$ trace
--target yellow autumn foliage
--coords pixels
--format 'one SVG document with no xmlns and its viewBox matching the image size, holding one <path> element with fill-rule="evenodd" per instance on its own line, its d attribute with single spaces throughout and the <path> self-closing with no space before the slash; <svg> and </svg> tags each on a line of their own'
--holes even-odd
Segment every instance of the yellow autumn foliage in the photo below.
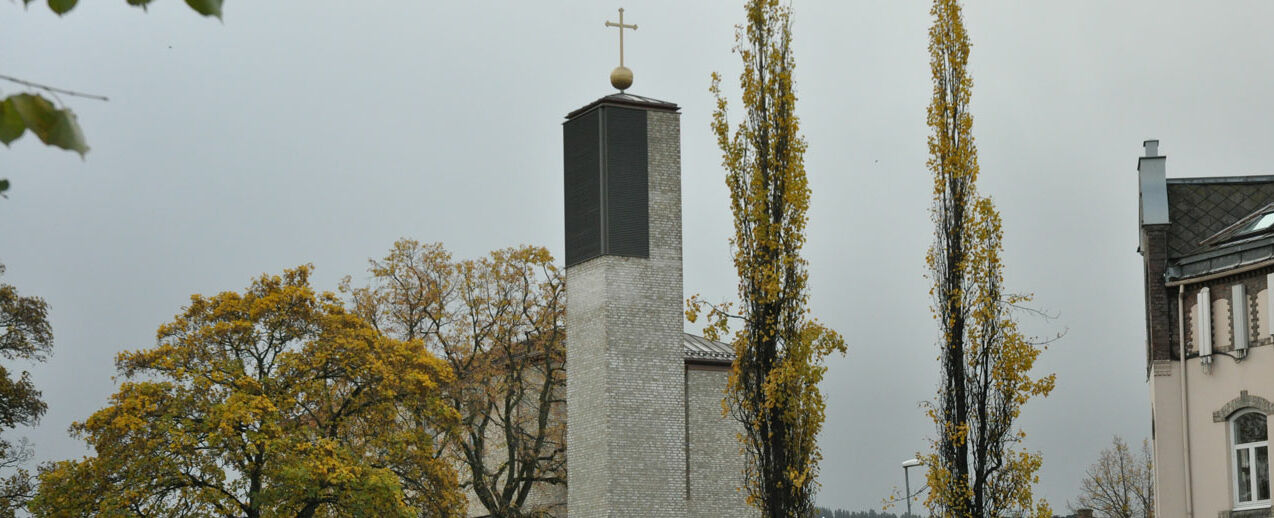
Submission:
<svg viewBox="0 0 1274 518">
<path fill-rule="evenodd" d="M 723 410 L 744 426 L 739 438 L 748 459 L 745 471 L 747 501 L 769 518 L 806 518 L 812 511 L 821 454 L 815 440 L 824 420 L 825 404 L 818 385 L 827 370 L 822 361 L 827 354 L 846 351 L 842 336 L 808 316 L 807 267 L 799 252 L 804 244 L 810 192 L 802 158 L 807 144 L 800 134 L 792 75 L 795 65 L 791 47 L 791 11 L 776 0 L 753 0 L 746 3 L 746 23 L 736 29 L 736 50 L 745 65 L 739 78 L 745 117 L 732 129 L 727 119 L 728 102 L 720 90 L 721 76 L 713 73 L 711 91 L 717 99 L 712 124 L 720 150 L 730 193 L 735 232 L 730 241 L 739 278 L 739 303 L 712 305 L 694 297 L 687 301 L 687 318 L 693 322 L 705 315 L 705 337 L 719 341 L 729 334 L 731 320 L 742 324 L 731 340 L 737 356 L 730 375 Z"/>
<path fill-rule="evenodd" d="M 560 510 L 535 494 L 566 483 L 565 420 L 565 282 L 549 251 L 541 247 L 523 246 L 498 250 L 478 259 L 456 260 L 441 244 L 399 239 L 384 258 L 370 260 L 371 283 L 356 289 L 348 278 L 342 285 L 357 312 L 389 336 L 405 340 L 420 340 L 456 373 L 455 378 L 438 386 L 444 400 L 460 412 L 460 425 L 439 437 L 446 446 L 439 454 L 456 467 L 461 484 L 471 492 L 473 501 L 493 516 L 560 516 Z"/>
<path fill-rule="evenodd" d="M 391 340 L 345 309 L 333 293 L 316 293 L 309 285 L 310 266 L 302 266 L 274 276 L 261 276 L 243 293 L 225 292 L 209 297 L 195 295 L 183 312 L 159 328 L 156 347 L 120 353 L 116 365 L 126 379 L 105 407 L 72 427 L 72 433 L 88 442 L 94 455 L 57 463 L 41 475 L 41 489 L 29 508 L 34 516 L 225 516 L 229 517 L 460 516 L 463 502 L 452 469 L 435 457 L 434 434 L 455 426 L 459 415 L 441 399 L 436 386 L 454 379 L 450 369 L 417 341 Z"/>
<path fill-rule="evenodd" d="M 937 398 L 927 412 L 937 426 L 930 453 L 921 457 L 927 467 L 930 492 L 925 502 L 933 515 L 945 518 L 1020 516 L 1052 516 L 1046 501 L 1035 502 L 1032 492 L 1042 460 L 1039 454 L 1018 450 L 1025 433 L 1014 426 L 1024 404 L 1033 397 L 1046 395 L 1054 388 L 1054 375 L 1032 377 L 1031 372 L 1042 349 L 1021 333 L 1012 310 L 1031 299 L 1003 291 L 1002 222 L 990 198 L 980 195 L 975 187 L 979 168 L 969 105 L 973 81 L 967 72 L 970 45 L 958 0 L 934 0 L 931 13 L 935 21 L 929 32 L 933 96 L 926 115 L 930 129 L 928 166 L 934 177 L 932 214 L 935 242 L 926 255 L 933 300 L 932 310 L 941 332 L 939 356 L 942 377 Z"/>
</svg>

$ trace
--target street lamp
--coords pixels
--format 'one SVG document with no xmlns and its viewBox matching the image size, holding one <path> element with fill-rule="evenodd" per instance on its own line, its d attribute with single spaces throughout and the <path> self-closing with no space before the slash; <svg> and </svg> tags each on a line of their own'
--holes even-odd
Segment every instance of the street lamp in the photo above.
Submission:
<svg viewBox="0 0 1274 518">
<path fill-rule="evenodd" d="M 905 488 L 905 496 L 907 504 L 907 513 L 910 518 L 911 515 L 911 495 L 909 487 L 909 475 L 908 468 L 919 466 L 923 463 L 919 460 L 914 458 L 905 461 L 901 464 L 904 470 Z"/>
</svg>

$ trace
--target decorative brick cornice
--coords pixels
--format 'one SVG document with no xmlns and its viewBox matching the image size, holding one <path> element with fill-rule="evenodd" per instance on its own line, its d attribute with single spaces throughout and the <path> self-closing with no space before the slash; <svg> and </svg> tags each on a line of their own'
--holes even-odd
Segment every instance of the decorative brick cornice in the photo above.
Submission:
<svg viewBox="0 0 1274 518">
<path fill-rule="evenodd" d="M 1240 396 L 1228 402 L 1218 410 L 1213 412 L 1213 422 L 1221 422 L 1225 421 L 1236 412 L 1245 408 L 1254 408 L 1268 415 L 1274 414 L 1274 403 L 1259 396 L 1250 395 L 1247 390 L 1242 390 Z"/>
</svg>

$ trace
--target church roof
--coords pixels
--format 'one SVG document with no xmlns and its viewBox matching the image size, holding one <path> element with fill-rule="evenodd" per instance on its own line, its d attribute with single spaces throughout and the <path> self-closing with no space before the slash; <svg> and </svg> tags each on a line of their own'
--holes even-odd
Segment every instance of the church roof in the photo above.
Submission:
<svg viewBox="0 0 1274 518">
<path fill-rule="evenodd" d="M 607 105 L 638 108 L 659 111 L 676 111 L 680 108 L 674 103 L 628 93 L 621 92 L 605 96 L 585 106 L 571 112 L 565 117 L 570 120 L 598 106 Z"/>
<path fill-rule="evenodd" d="M 684 358 L 687 363 L 704 363 L 728 365 L 734 361 L 735 354 L 732 346 L 721 342 L 706 339 L 706 338 L 683 332 L 683 346 Z"/>
</svg>

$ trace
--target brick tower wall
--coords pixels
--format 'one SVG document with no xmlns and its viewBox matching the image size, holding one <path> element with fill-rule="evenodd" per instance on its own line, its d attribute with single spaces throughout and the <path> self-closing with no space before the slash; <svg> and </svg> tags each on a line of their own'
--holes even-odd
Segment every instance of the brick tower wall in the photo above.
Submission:
<svg viewBox="0 0 1274 518">
<path fill-rule="evenodd" d="M 679 518 L 687 517 L 685 377 L 681 340 L 683 313 L 679 113 L 645 109 L 649 234 L 649 257 L 608 256 L 604 247 L 601 255 L 567 266 L 567 311 L 568 503 L 569 514 L 575 517 L 618 517 L 641 516 Z M 601 106 L 599 110 L 634 108 Z M 572 144 L 568 127 L 568 161 Z M 623 134 L 602 130 L 604 135 Z M 572 216 L 568 200 L 568 222 Z"/>
</svg>

